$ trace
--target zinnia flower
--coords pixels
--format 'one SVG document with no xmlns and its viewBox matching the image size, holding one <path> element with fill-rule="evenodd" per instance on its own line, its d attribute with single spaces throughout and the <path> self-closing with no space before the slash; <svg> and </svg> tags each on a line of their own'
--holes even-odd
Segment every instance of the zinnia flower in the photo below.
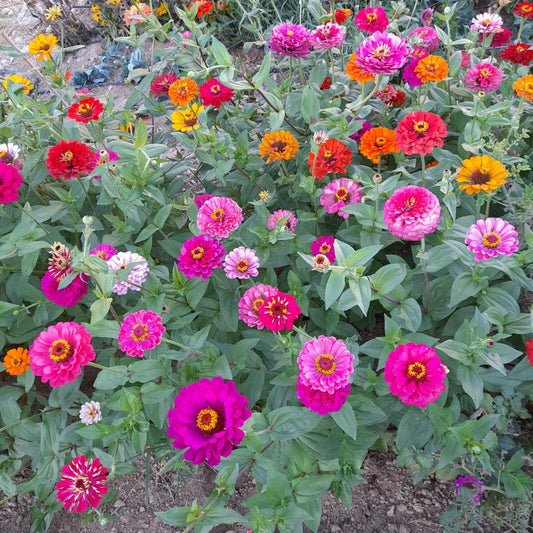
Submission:
<svg viewBox="0 0 533 533">
<path fill-rule="evenodd" d="M 63 503 L 63 507 L 69 510 L 70 513 L 75 512 L 79 513 L 85 511 L 89 505 L 93 508 L 97 508 L 103 496 L 108 493 L 108 487 L 103 484 L 107 479 L 107 469 L 102 466 L 98 458 L 87 460 L 85 455 L 75 457 L 68 465 L 63 466 L 61 470 L 62 474 L 60 481 L 56 484 L 57 494 L 57 499 Z"/>
<path fill-rule="evenodd" d="M 96 167 L 117 161 L 119 159 L 118 154 L 110 150 L 103 149 L 95 153 Z M 100 179 L 102 176 L 93 176 L 94 179 Z"/>
<path fill-rule="evenodd" d="M 315 162 L 315 154 L 310 151 L 308 158 L 309 170 L 312 175 L 318 179 L 321 179 L 329 173 L 337 172 L 340 173 L 346 173 L 346 167 L 352 163 L 352 153 L 342 142 L 335 139 L 328 139 L 325 143 L 320 146 Z"/>
<path fill-rule="evenodd" d="M 485 220 L 481 219 L 471 226 L 468 231 L 465 240 L 469 251 L 474 252 L 476 261 L 488 260 L 501 254 L 508 256 L 517 251 L 519 246 L 519 241 L 516 239 L 517 233 L 514 227 L 506 221 L 499 218 L 488 218 Z"/>
<path fill-rule="evenodd" d="M 237 278 L 242 279 L 247 279 L 258 275 L 259 259 L 256 255 L 254 250 L 241 246 L 228 253 L 224 260 L 224 268 L 227 278 L 233 279 Z"/>
<path fill-rule="evenodd" d="M 18 347 L 8 350 L 4 357 L 3 362 L 5 369 L 7 373 L 13 376 L 20 375 L 24 374 L 30 367 L 30 359 L 27 348 Z"/>
<path fill-rule="evenodd" d="M 210 277 L 214 269 L 223 268 L 222 260 L 226 252 L 224 248 L 220 242 L 202 234 L 201 236 L 196 236 L 184 242 L 181 249 L 180 254 L 177 258 L 177 263 L 178 269 L 188 278 L 194 277 L 206 280 Z"/>
<path fill-rule="evenodd" d="M 341 24 L 346 21 L 347 18 L 353 14 L 353 11 L 350 9 L 336 9 L 334 12 L 334 16 L 336 24 Z M 328 12 L 328 16 L 330 14 L 329 10 Z"/>
<path fill-rule="evenodd" d="M 280 291 L 265 300 L 263 305 L 258 308 L 257 312 L 264 327 L 274 332 L 285 330 L 289 330 L 293 328 L 293 322 L 298 319 L 301 309 L 292 295 Z"/>
<path fill-rule="evenodd" d="M 360 85 L 364 85 L 367 81 L 374 81 L 375 75 L 362 70 L 360 65 L 357 59 L 357 55 L 355 53 L 349 56 L 346 66 L 346 72 L 352 81 L 357 81 Z"/>
<path fill-rule="evenodd" d="M 399 151 L 394 130 L 379 126 L 371 129 L 361 136 L 359 152 L 374 163 L 380 163 L 380 156 Z"/>
<path fill-rule="evenodd" d="M 259 308 L 263 306 L 265 301 L 279 292 L 279 288 L 268 285 L 259 284 L 252 287 L 245 291 L 238 304 L 239 310 L 239 319 L 244 321 L 249 327 L 256 327 L 260 330 L 264 328 L 263 322 L 261 320 L 258 313 Z"/>
<path fill-rule="evenodd" d="M 533 101 L 533 75 L 529 74 L 515 80 L 512 88 L 516 91 L 517 95 L 522 97 L 529 101 Z"/>
<path fill-rule="evenodd" d="M 483 495 L 483 483 L 477 478 L 473 476 L 460 476 L 455 480 L 455 484 L 454 491 L 456 496 L 460 496 L 462 491 L 468 491 L 468 496 L 471 501 L 476 504 L 480 502 L 481 498 Z"/>
<path fill-rule="evenodd" d="M 468 89 L 474 92 L 482 91 L 486 93 L 499 88 L 503 80 L 503 73 L 499 68 L 487 62 L 471 66 L 466 72 L 464 80 L 466 83 Z"/>
<path fill-rule="evenodd" d="M 459 189 L 463 190 L 468 194 L 477 194 L 483 191 L 487 193 L 491 193 L 506 182 L 505 178 L 509 175 L 503 164 L 486 155 L 481 156 L 475 156 L 462 161 L 463 167 L 458 167 L 457 182 L 460 183 Z"/>
<path fill-rule="evenodd" d="M 513 10 L 515 14 L 523 18 L 529 18 L 529 19 L 533 18 L 533 3 L 528 1 L 529 0 L 525 0 L 525 1 L 518 3 Z"/>
<path fill-rule="evenodd" d="M 325 392 L 315 388 L 303 384 L 301 378 L 298 378 L 297 387 L 297 395 L 303 405 L 307 408 L 321 415 L 339 411 L 343 406 L 350 393 L 350 384 L 335 390 L 331 393 Z"/>
<path fill-rule="evenodd" d="M 406 94 L 402 91 L 395 89 L 392 85 L 388 84 L 383 90 L 374 92 L 374 96 L 382 101 L 387 105 L 391 107 L 395 107 L 403 105 L 405 102 Z"/>
<path fill-rule="evenodd" d="M 224 382 L 222 378 L 217 376 L 211 379 L 204 378 L 181 389 L 174 401 L 175 407 L 169 410 L 168 414 L 169 426 L 166 432 L 169 438 L 174 439 L 173 446 L 178 449 L 187 449 L 184 454 L 184 458 L 198 464 L 206 460 L 209 466 L 215 466 L 220 462 L 221 458 L 229 456 L 236 445 L 240 444 L 244 436 L 244 432 L 240 429 L 244 423 L 251 415 L 251 411 L 246 407 L 248 399 L 237 391 L 233 381 Z"/>
<path fill-rule="evenodd" d="M 432 8 L 425 8 L 420 17 L 420 20 L 423 25 L 428 25 L 432 22 L 434 13 L 434 9 Z"/>
<path fill-rule="evenodd" d="M 310 32 L 302 25 L 286 22 L 274 27 L 271 34 L 268 44 L 269 48 L 273 51 L 277 58 L 282 58 L 286 56 L 297 58 L 305 58 L 310 52 Z"/>
<path fill-rule="evenodd" d="M 530 45 L 522 43 L 518 43 L 509 45 L 500 55 L 501 58 L 514 64 L 519 64 L 527 66 L 533 61 L 533 50 Z"/>
<path fill-rule="evenodd" d="M 316 27 L 310 34 L 310 42 L 315 50 L 322 50 L 342 46 L 346 37 L 346 29 L 338 24 L 330 22 Z"/>
<path fill-rule="evenodd" d="M 200 106 L 193 102 L 189 107 L 175 111 L 171 114 L 172 128 L 178 131 L 183 132 L 199 129 L 200 125 L 198 122 L 198 117 L 204 109 L 204 105 Z"/>
<path fill-rule="evenodd" d="M 199 88 L 200 99 L 204 105 L 211 105 L 216 108 L 220 108 L 221 104 L 230 101 L 234 94 L 233 89 L 225 86 L 215 78 L 211 78 L 205 82 Z"/>
<path fill-rule="evenodd" d="M 503 20 L 499 14 L 495 13 L 486 12 L 476 16 L 472 19 L 470 29 L 477 32 L 482 33 L 492 33 L 500 29 L 503 25 Z"/>
<path fill-rule="evenodd" d="M 0 161 L 0 203 L 7 204 L 15 201 L 19 198 L 18 190 L 22 184 L 23 179 L 20 173 L 13 165 Z"/>
<path fill-rule="evenodd" d="M 427 26 L 416 28 L 408 35 L 407 40 L 412 46 L 424 48 L 430 52 L 434 50 L 438 49 L 440 42 L 438 35 L 434 28 Z"/>
<path fill-rule="evenodd" d="M 361 123 L 360 124 L 356 132 L 348 137 L 356 142 L 359 142 L 363 134 L 370 130 L 372 127 L 371 123 L 367 120 L 359 118 L 357 118 L 348 121 L 351 122 Z"/>
<path fill-rule="evenodd" d="M 236 202 L 228 197 L 219 197 L 215 196 L 207 201 L 200 207 L 197 217 L 197 224 L 200 231 L 204 234 L 219 239 L 228 237 L 230 233 L 237 229 L 243 220 L 242 210 Z"/>
<path fill-rule="evenodd" d="M 198 9 L 196 17 L 200 18 L 205 15 L 208 15 L 213 9 L 213 3 L 209 0 L 194 0 L 189 6 L 189 10 L 190 10 L 196 5 L 198 5 Z"/>
<path fill-rule="evenodd" d="M 511 39 L 512 35 L 512 31 L 505 27 L 501 27 L 501 28 L 493 33 L 481 33 L 480 38 L 481 42 L 483 42 L 490 39 L 489 47 L 497 47 L 507 45 Z"/>
<path fill-rule="evenodd" d="M 342 211 L 342 208 L 349 204 L 360 203 L 363 196 L 361 192 L 361 186 L 354 181 L 346 178 L 340 178 L 332 181 L 324 187 L 320 199 L 320 203 L 324 208 L 328 214 L 336 214 L 345 219 L 349 219 L 349 214 Z"/>
<path fill-rule="evenodd" d="M 528 359 L 531 366 L 533 366 L 533 338 L 526 340 L 525 347 L 526 355 Z"/>
<path fill-rule="evenodd" d="M 399 346 L 389 354 L 384 370 L 384 379 L 389 385 L 389 389 L 391 393 L 400 397 L 401 401 L 405 404 L 425 407 L 429 404 L 435 402 L 446 387 L 445 383 L 446 373 L 439 357 L 434 349 L 423 344 L 410 343 Z"/>
<path fill-rule="evenodd" d="M 271 231 L 275 230 L 276 228 L 280 228 L 280 223 L 282 223 L 281 227 L 290 232 L 294 232 L 297 224 L 298 220 L 292 211 L 279 209 L 270 214 L 268 218 L 267 224 L 267 228 Z"/>
<path fill-rule="evenodd" d="M 100 408 L 100 402 L 90 401 L 82 405 L 79 413 L 79 417 L 81 422 L 86 425 L 91 425 L 91 424 L 100 422 L 102 420 L 102 416 Z"/>
<path fill-rule="evenodd" d="M 131 357 L 143 357 L 145 351 L 151 350 L 161 343 L 161 338 L 165 330 L 160 316 L 156 312 L 145 310 L 141 310 L 129 314 L 125 317 L 120 329 L 118 336 L 118 342 L 122 351 Z"/>
<path fill-rule="evenodd" d="M 198 87 L 195 81 L 187 77 L 178 79 L 171 84 L 168 89 L 168 94 L 172 104 L 181 107 L 187 106 L 199 93 Z"/>
<path fill-rule="evenodd" d="M 273 161 L 289 160 L 294 158 L 299 149 L 299 144 L 293 135 L 287 131 L 281 130 L 265 134 L 259 146 L 259 155 L 262 157 L 267 157 L 267 164 Z"/>
<path fill-rule="evenodd" d="M 3 86 L 7 91 L 8 85 L 11 82 L 16 83 L 22 86 L 21 89 L 25 94 L 29 94 L 34 87 L 30 80 L 22 76 L 16 75 L 11 75 L 6 78 L 3 82 Z"/>
<path fill-rule="evenodd" d="M 119 270 L 125 270 L 129 265 L 136 264 L 129 271 L 127 279 L 123 281 L 117 281 L 111 291 L 116 294 L 123 295 L 127 293 L 128 289 L 135 291 L 140 291 L 142 285 L 146 279 L 150 270 L 146 259 L 139 254 L 127 251 L 129 252 L 119 252 L 111 257 L 107 263 L 110 272 L 115 272 Z"/>
<path fill-rule="evenodd" d="M 170 73 L 165 73 L 155 78 L 151 85 L 151 94 L 157 97 L 163 96 L 168 97 L 169 88 L 171 84 L 175 82 L 179 78 L 172 72 L 168 72 Z"/>
<path fill-rule="evenodd" d="M 418 86 L 423 85 L 423 83 L 418 76 L 416 72 L 416 68 L 420 59 L 411 59 L 406 65 L 403 70 L 402 74 L 402 78 L 409 86 L 414 87 Z"/>
<path fill-rule="evenodd" d="M 38 60 L 41 61 L 45 59 L 50 61 L 51 57 L 50 52 L 55 48 L 58 43 L 58 39 L 53 35 L 48 35 L 40 34 L 30 42 L 28 51 L 30 55 L 36 55 Z"/>
<path fill-rule="evenodd" d="M 151 10 L 150 6 L 145 3 L 139 2 L 131 6 L 130 9 L 126 10 L 124 14 L 124 20 L 125 24 L 129 27 L 131 23 L 136 24 L 143 21 L 143 19 L 151 15 Z"/>
<path fill-rule="evenodd" d="M 383 32 L 385 31 L 389 23 L 388 17 L 385 11 L 380 7 L 368 7 L 359 11 L 354 18 L 354 22 L 358 29 L 370 33 L 375 33 L 376 31 Z"/>
<path fill-rule="evenodd" d="M 73 259 L 71 250 L 61 242 L 54 242 L 51 247 L 49 252 L 51 255 L 48 262 L 49 266 L 48 271 L 55 277 L 65 277 L 72 271 L 70 266 Z"/>
<path fill-rule="evenodd" d="M 20 147 L 12 143 L 2 143 L 0 146 L 0 161 L 9 164 L 15 164 L 20 154 Z M 22 166 L 19 167 L 22 168 Z"/>
<path fill-rule="evenodd" d="M 212 194 L 203 194 L 196 196 L 194 199 L 195 205 L 196 205 L 199 210 L 205 202 L 214 197 L 216 196 Z"/>
<path fill-rule="evenodd" d="M 368 37 L 360 44 L 355 53 L 359 64 L 362 70 L 372 74 L 393 74 L 403 66 L 407 62 L 409 54 L 409 49 L 406 41 L 402 38 L 390 33 L 377 31 L 372 35 Z"/>
<path fill-rule="evenodd" d="M 62 307 L 69 307 L 74 306 L 81 300 L 88 290 L 88 286 L 87 282 L 82 274 L 78 274 L 67 286 L 61 289 L 58 288 L 62 278 L 61 276 L 54 276 L 49 269 L 47 270 L 41 280 L 41 289 L 47 299 Z"/>
<path fill-rule="evenodd" d="M 46 166 L 51 176 L 55 178 L 62 178 L 66 180 L 79 177 L 82 174 L 88 174 L 92 172 L 96 166 L 95 154 L 88 146 L 81 142 L 73 140 L 62 141 L 49 149 L 46 164 Z"/>
<path fill-rule="evenodd" d="M 82 123 L 87 123 L 94 120 L 98 120 L 103 110 L 103 104 L 98 100 L 90 96 L 89 98 L 83 99 L 73 104 L 69 109 L 67 113 L 68 117 Z"/>
<path fill-rule="evenodd" d="M 440 220 L 441 209 L 438 198 L 431 192 L 423 187 L 413 186 L 405 186 L 396 190 L 392 195 L 385 203 L 383 208 L 384 214 L 384 221 L 389 231 L 394 235 L 402 239 L 407 240 L 417 241 L 429 234 L 434 232 L 438 227 Z"/>
<path fill-rule="evenodd" d="M 108 261 L 112 257 L 117 254 L 117 250 L 111 245 L 107 243 L 101 243 L 89 252 L 89 255 L 95 255 L 101 259 Z"/>
<path fill-rule="evenodd" d="M 51 387 L 63 386 L 65 383 L 74 381 L 81 372 L 81 367 L 87 364 L 94 359 L 96 355 L 91 343 L 91 335 L 84 326 L 73 322 L 60 322 L 41 332 L 29 348 L 31 369 L 36 376 L 41 376 L 43 383 L 50 382 Z"/>
<path fill-rule="evenodd" d="M 418 61 L 414 71 L 416 75 L 422 83 L 431 82 L 438 82 L 443 80 L 447 77 L 449 70 L 446 60 L 439 56 L 433 55 L 428 55 L 428 56 Z"/>
<path fill-rule="evenodd" d="M 335 262 L 334 237 L 332 236 L 321 236 L 312 243 L 310 249 L 312 254 L 315 256 L 319 254 L 322 254 L 326 256 L 330 262 Z"/>
<path fill-rule="evenodd" d="M 422 155 L 426 155 L 432 152 L 435 146 L 443 147 L 443 139 L 448 135 L 445 123 L 439 116 L 429 112 L 421 111 L 410 113 L 400 121 L 395 131 L 397 144 L 399 149 L 409 155 L 417 154 Z"/>
</svg>

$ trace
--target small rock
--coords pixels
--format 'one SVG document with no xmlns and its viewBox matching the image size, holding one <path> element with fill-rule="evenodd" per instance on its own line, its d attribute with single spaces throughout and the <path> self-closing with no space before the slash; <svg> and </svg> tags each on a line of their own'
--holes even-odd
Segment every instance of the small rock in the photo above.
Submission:
<svg viewBox="0 0 533 533">
<path fill-rule="evenodd" d="M 413 507 L 414 511 L 418 513 L 423 513 L 424 511 L 424 507 L 422 505 L 418 504 L 414 504 Z"/>
<path fill-rule="evenodd" d="M 145 512 L 146 508 L 145 510 L 145 507 L 141 506 L 140 508 L 139 506 L 139 512 L 141 513 Z"/>
<path fill-rule="evenodd" d="M 398 506 L 398 512 L 403 513 L 407 511 L 407 506 L 402 504 Z"/>
<path fill-rule="evenodd" d="M 387 514 L 388 517 L 390 517 L 394 516 L 395 506 L 391 506 L 388 510 L 386 514 Z"/>
<path fill-rule="evenodd" d="M 125 506 L 125 502 L 119 499 L 117 500 L 116 500 L 113 506 L 115 507 L 113 508 L 120 508 L 124 506 Z"/>
<path fill-rule="evenodd" d="M 334 524 L 330 526 L 330 532 L 334 533 L 335 532 L 340 532 L 341 530 L 340 526 Z"/>
<path fill-rule="evenodd" d="M 400 525 L 398 532 L 399 533 L 409 533 L 409 531 L 404 525 Z"/>
</svg>

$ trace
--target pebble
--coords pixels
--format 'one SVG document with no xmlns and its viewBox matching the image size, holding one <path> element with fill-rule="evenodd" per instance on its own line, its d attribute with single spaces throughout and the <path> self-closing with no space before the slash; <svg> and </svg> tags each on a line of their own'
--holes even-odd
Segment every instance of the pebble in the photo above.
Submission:
<svg viewBox="0 0 533 533">
<path fill-rule="evenodd" d="M 424 511 L 424 507 L 422 505 L 418 504 L 414 504 L 413 507 L 414 511 L 418 513 L 423 513 Z"/>
<path fill-rule="evenodd" d="M 387 514 L 388 517 L 390 517 L 394 516 L 395 506 L 391 506 L 388 510 L 386 514 Z"/>
<path fill-rule="evenodd" d="M 140 508 L 139 506 L 139 512 L 141 513 L 145 512 L 146 508 L 145 510 L 145 507 L 141 506 Z"/>
<path fill-rule="evenodd" d="M 120 508 L 124 506 L 125 506 L 125 502 L 119 499 L 117 499 L 114 504 L 113 507 L 116 508 Z"/>
<path fill-rule="evenodd" d="M 332 526 L 331 524 L 330 531 L 332 533 L 339 532 L 341 531 L 341 527 L 335 524 L 333 524 Z"/>
<path fill-rule="evenodd" d="M 398 532 L 399 533 L 409 533 L 409 531 L 404 525 L 400 525 Z"/>
<path fill-rule="evenodd" d="M 402 504 L 398 506 L 398 512 L 403 513 L 407 511 L 407 506 Z"/>
</svg>

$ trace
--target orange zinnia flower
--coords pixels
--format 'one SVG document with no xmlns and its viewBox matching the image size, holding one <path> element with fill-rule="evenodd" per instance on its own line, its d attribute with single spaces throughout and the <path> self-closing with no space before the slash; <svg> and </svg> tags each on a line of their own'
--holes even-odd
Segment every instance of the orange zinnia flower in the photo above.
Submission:
<svg viewBox="0 0 533 533">
<path fill-rule="evenodd" d="M 14 349 L 10 349 L 6 354 L 4 358 L 3 363 L 6 368 L 6 372 L 7 372 L 11 375 L 21 375 L 30 368 L 30 358 L 28 354 L 28 350 L 20 347 Z"/>
<path fill-rule="evenodd" d="M 55 48 L 58 43 L 58 39 L 53 35 L 48 35 L 40 34 L 30 42 L 28 51 L 30 55 L 38 55 L 37 60 L 42 61 L 43 59 L 50 60 L 51 58 L 50 52 Z"/>
<path fill-rule="evenodd" d="M 171 102 L 175 105 L 182 107 L 187 105 L 200 93 L 196 82 L 189 78 L 181 78 L 172 83 L 169 87 L 168 92 Z"/>
<path fill-rule="evenodd" d="M 526 75 L 516 80 L 513 85 L 513 88 L 519 96 L 526 98 L 529 102 L 533 100 L 533 75 Z"/>
<path fill-rule="evenodd" d="M 360 66 L 357 61 L 357 57 L 355 53 L 350 56 L 348 61 L 346 65 L 346 72 L 351 80 L 356 81 L 361 85 L 369 81 L 374 81 L 376 75 L 366 72 L 362 71 Z"/>
<path fill-rule="evenodd" d="M 449 70 L 448 64 L 442 57 L 434 55 L 429 55 L 419 61 L 414 70 L 415 73 L 422 83 L 425 83 L 429 81 L 434 82 L 438 82 L 443 80 L 447 77 Z"/>
<path fill-rule="evenodd" d="M 500 186 L 506 184 L 506 179 L 509 175 L 502 163 L 486 155 L 481 156 L 475 156 L 462 161 L 463 167 L 458 168 L 457 180 L 460 184 L 459 189 L 464 190 L 468 195 L 477 194 L 483 191 L 490 194 Z"/>
<path fill-rule="evenodd" d="M 267 156 L 268 158 L 266 162 L 269 163 L 272 161 L 289 160 L 295 156 L 299 149 L 299 145 L 297 141 L 291 133 L 287 131 L 282 130 L 277 132 L 268 133 L 264 136 L 260 145 L 259 146 L 259 155 L 263 157 Z"/>
<path fill-rule="evenodd" d="M 395 131 L 384 127 L 375 127 L 364 133 L 361 137 L 359 151 L 374 163 L 379 163 L 380 156 L 388 154 L 392 152 L 399 152 L 399 149 L 397 145 Z"/>
</svg>

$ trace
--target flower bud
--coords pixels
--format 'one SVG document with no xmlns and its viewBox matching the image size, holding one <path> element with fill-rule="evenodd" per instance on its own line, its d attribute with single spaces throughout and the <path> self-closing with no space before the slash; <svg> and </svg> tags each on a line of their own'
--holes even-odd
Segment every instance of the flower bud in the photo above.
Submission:
<svg viewBox="0 0 533 533">
<path fill-rule="evenodd" d="M 313 262 L 313 266 L 312 270 L 323 272 L 327 271 L 330 267 L 330 262 L 328 258 L 324 255 L 322 254 L 318 254 L 314 257 Z"/>
<path fill-rule="evenodd" d="M 451 178 L 452 174 L 451 170 L 449 169 L 445 169 L 443 172 L 443 179 L 448 180 Z"/>
<path fill-rule="evenodd" d="M 373 181 L 375 184 L 379 184 L 382 183 L 382 178 L 381 174 L 377 173 L 373 176 Z"/>
<path fill-rule="evenodd" d="M 94 220 L 94 219 L 92 216 L 86 215 L 82 218 L 82 221 L 85 225 L 89 226 L 93 224 Z"/>
<path fill-rule="evenodd" d="M 108 150 L 102 149 L 99 152 L 99 158 L 105 160 L 107 160 L 109 156 L 109 155 L 107 151 Z"/>
<path fill-rule="evenodd" d="M 476 97 L 478 101 L 482 101 L 485 98 L 486 94 L 484 91 L 479 91 L 476 96 Z"/>
<path fill-rule="evenodd" d="M 490 338 L 487 338 L 486 341 L 486 347 L 490 349 L 494 347 L 495 346 L 495 342 Z"/>
</svg>

